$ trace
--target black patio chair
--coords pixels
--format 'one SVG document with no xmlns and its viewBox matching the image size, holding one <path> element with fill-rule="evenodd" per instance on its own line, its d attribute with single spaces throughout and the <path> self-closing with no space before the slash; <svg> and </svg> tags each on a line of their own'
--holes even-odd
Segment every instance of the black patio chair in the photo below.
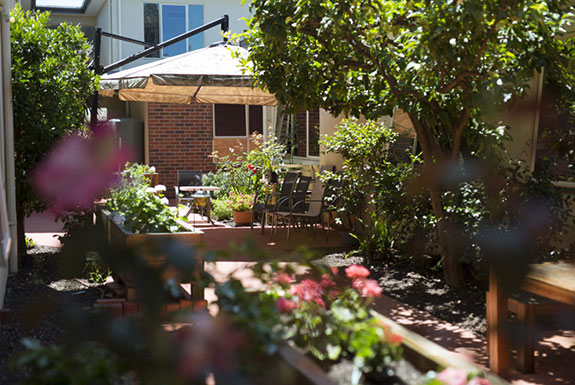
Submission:
<svg viewBox="0 0 575 385">
<path fill-rule="evenodd" d="M 202 186 L 202 171 L 195 170 L 189 171 L 177 170 L 177 186 L 174 186 L 176 198 L 176 207 L 179 207 L 180 202 L 194 202 L 194 198 L 192 196 L 194 192 L 181 191 L 180 188 L 184 186 Z"/>
<path fill-rule="evenodd" d="M 290 202 L 293 202 L 293 194 L 296 184 L 296 183 L 300 176 L 300 172 L 287 172 L 284 178 L 279 192 L 266 194 L 265 198 L 257 195 L 256 193 L 252 210 L 251 227 L 253 230 L 253 225 L 256 214 L 261 214 L 261 232 L 263 235 L 265 228 L 266 216 L 283 207 L 289 208 Z M 284 199 L 292 197 L 292 201 Z"/>
<path fill-rule="evenodd" d="M 318 179 L 315 183 L 309 200 L 302 200 L 294 203 L 290 210 L 286 211 L 275 211 L 273 214 L 274 220 L 273 239 L 277 238 L 278 219 L 280 219 L 287 223 L 287 240 L 289 241 L 290 230 L 293 224 L 294 226 L 299 220 L 304 225 L 309 225 L 312 236 L 316 237 L 312 226 L 316 223 L 320 223 L 325 234 L 326 242 L 328 241 L 328 234 L 323 219 L 323 214 L 325 206 L 325 200 L 326 184 Z M 301 211 L 301 207 L 305 207 L 305 210 Z"/>
</svg>

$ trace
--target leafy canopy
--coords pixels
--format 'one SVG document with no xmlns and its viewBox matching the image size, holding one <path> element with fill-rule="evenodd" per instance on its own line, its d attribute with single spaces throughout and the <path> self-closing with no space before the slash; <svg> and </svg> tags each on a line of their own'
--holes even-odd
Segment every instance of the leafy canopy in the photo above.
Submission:
<svg viewBox="0 0 575 385">
<path fill-rule="evenodd" d="M 296 110 L 320 106 L 334 113 L 362 114 L 371 119 L 391 114 L 396 106 L 408 113 L 420 138 L 426 141 L 422 146 L 437 157 L 442 153 L 455 158 L 459 155 L 463 128 L 479 129 L 482 114 L 499 107 L 526 93 L 535 70 L 552 63 L 559 65 L 566 62 L 562 53 L 568 43 L 555 39 L 564 32 L 570 15 L 570 1 L 448 0 L 409 1 L 405 0 L 376 1 L 358 0 L 255 0 L 250 4 L 253 14 L 246 37 L 251 46 L 250 57 L 258 81 L 276 95 L 280 102 Z M 433 134 L 428 144 L 424 131 Z"/>
<path fill-rule="evenodd" d="M 32 170 L 59 139 L 72 131 L 83 131 L 84 127 L 86 104 L 88 97 L 94 93 L 97 88 L 97 78 L 90 68 L 90 47 L 79 27 L 62 23 L 53 29 L 49 24 L 49 13 L 24 11 L 18 4 L 11 13 L 13 20 L 11 27 L 12 80 L 15 136 L 17 195 L 19 203 L 24 204 L 27 212 L 43 209 L 43 204 L 33 195 L 29 177 Z"/>
</svg>

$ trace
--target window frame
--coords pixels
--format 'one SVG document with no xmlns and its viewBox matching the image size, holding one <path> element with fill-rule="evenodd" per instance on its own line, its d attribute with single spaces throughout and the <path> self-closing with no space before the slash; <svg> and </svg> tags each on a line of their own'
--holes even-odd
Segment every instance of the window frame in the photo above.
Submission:
<svg viewBox="0 0 575 385">
<path fill-rule="evenodd" d="M 204 4 L 175 3 L 167 2 L 142 2 L 142 7 L 146 4 L 154 4 L 158 5 L 158 13 L 159 43 L 163 42 L 165 41 L 163 27 L 163 6 L 176 6 L 183 7 L 185 11 L 185 30 L 183 33 L 190 30 L 190 13 L 189 15 L 190 6 L 202 6 L 202 20 L 205 20 L 205 8 Z M 191 52 L 189 42 L 189 38 L 184 40 L 185 44 L 185 51 L 179 54 Z M 164 56 L 164 48 L 159 51 L 159 57 L 155 57 L 162 59 L 176 56 L 177 55 L 169 56 Z M 200 34 L 202 42 L 202 48 L 205 48 L 205 35 L 202 31 Z M 145 17 L 143 26 L 145 35 L 146 28 Z M 198 35 L 192 36 L 197 37 Z"/>
<path fill-rule="evenodd" d="M 294 155 L 292 159 L 299 160 L 308 160 L 319 161 L 320 157 L 320 155 L 310 155 L 310 145 L 309 141 L 310 137 L 310 118 L 309 114 L 310 114 L 309 110 L 306 110 L 306 115 L 305 119 L 306 123 L 306 131 L 305 129 L 306 137 L 306 143 L 305 156 L 298 155 Z M 318 143 L 319 141 L 319 131 L 318 133 Z M 318 132 L 319 130 L 319 125 L 318 127 Z M 319 142 L 318 145 L 319 147 Z"/>
<path fill-rule="evenodd" d="M 250 137 L 249 126 L 250 125 L 249 116 L 250 105 L 244 105 L 245 123 L 245 135 L 241 136 L 222 136 L 216 135 L 216 104 L 224 104 L 222 103 L 213 103 L 212 106 L 212 113 L 213 129 L 212 134 L 214 139 L 246 139 Z M 266 131 L 265 126 L 265 110 L 264 106 L 260 106 L 262 107 L 262 130 Z M 265 135 L 265 132 L 260 133 Z"/>
</svg>

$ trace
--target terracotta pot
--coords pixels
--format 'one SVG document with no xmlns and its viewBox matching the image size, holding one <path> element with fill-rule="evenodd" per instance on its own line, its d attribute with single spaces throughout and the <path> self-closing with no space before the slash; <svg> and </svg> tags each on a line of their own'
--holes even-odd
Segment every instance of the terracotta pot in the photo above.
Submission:
<svg viewBox="0 0 575 385">
<path fill-rule="evenodd" d="M 251 223 L 251 221 L 252 213 L 250 209 L 249 211 L 233 211 L 233 218 L 236 225 L 236 226 L 247 225 Z"/>
</svg>

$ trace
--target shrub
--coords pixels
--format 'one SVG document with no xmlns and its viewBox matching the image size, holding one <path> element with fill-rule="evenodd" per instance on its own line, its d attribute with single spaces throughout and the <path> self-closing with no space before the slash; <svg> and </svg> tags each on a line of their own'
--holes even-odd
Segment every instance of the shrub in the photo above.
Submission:
<svg viewBox="0 0 575 385">
<path fill-rule="evenodd" d="M 233 215 L 233 211 L 231 207 L 226 200 L 216 199 L 211 200 L 211 216 L 217 220 L 222 221 L 231 219 Z"/>
<path fill-rule="evenodd" d="M 387 253 L 392 245 L 398 246 L 405 245 L 416 233 L 427 230 L 431 209 L 429 200 L 424 196 L 424 192 L 409 188 L 416 172 L 415 166 L 420 163 L 418 157 L 411 157 L 411 162 L 401 162 L 390 155 L 389 148 L 399 140 L 399 135 L 390 128 L 373 120 L 361 124 L 356 118 L 342 120 L 334 134 L 323 139 L 322 143 L 326 148 L 326 152 L 335 152 L 343 156 L 344 160 L 341 174 L 331 176 L 332 179 L 342 179 L 333 193 L 337 197 L 341 197 L 342 203 L 338 209 L 342 213 L 355 215 L 363 228 L 362 248 L 373 255 L 377 253 Z M 361 231 L 350 220 L 352 231 Z M 360 217 L 362 212 L 371 212 L 368 217 Z"/>
<path fill-rule="evenodd" d="M 123 226 L 128 230 L 135 233 L 152 232 L 173 232 L 178 231 L 179 227 L 176 221 L 176 213 L 167 206 L 168 202 L 167 198 L 163 197 L 164 186 L 159 185 L 154 188 L 150 187 L 149 179 L 144 175 L 152 171 L 148 166 L 128 163 L 125 169 L 121 174 L 121 180 L 115 188 L 110 189 L 110 201 L 108 206 L 113 212 L 117 212 L 122 218 Z"/>
</svg>

